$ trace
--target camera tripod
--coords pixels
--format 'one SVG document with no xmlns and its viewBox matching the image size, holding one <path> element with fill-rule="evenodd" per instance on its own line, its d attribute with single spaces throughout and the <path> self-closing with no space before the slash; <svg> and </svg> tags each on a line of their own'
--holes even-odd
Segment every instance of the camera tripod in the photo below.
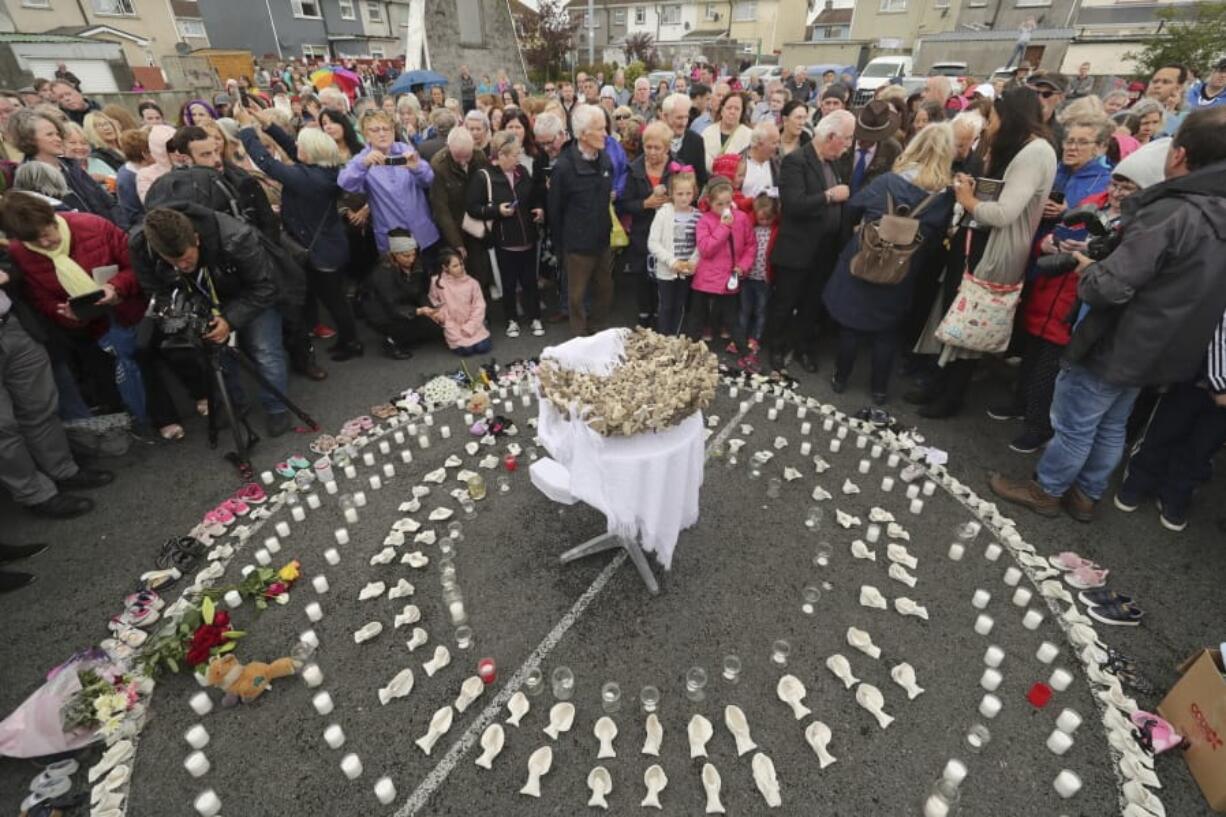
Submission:
<svg viewBox="0 0 1226 817">
<path fill-rule="evenodd" d="M 300 419 L 313 432 L 321 429 L 317 422 L 270 382 L 246 353 L 236 347 L 205 342 L 202 350 L 210 375 L 208 395 L 208 440 L 210 448 L 217 448 L 220 430 L 216 408 L 219 400 L 233 436 L 235 450 L 223 456 L 237 468 L 242 479 L 251 480 L 255 473 L 248 453 L 261 439 L 244 416 L 240 416 L 236 413 L 225 378 L 223 361 L 228 357 L 255 379 L 260 386 L 274 396 Z"/>
</svg>

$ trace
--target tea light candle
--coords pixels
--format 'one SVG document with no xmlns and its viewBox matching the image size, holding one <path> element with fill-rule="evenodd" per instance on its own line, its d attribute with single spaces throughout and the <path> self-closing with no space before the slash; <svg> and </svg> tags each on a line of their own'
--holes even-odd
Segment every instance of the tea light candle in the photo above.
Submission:
<svg viewBox="0 0 1226 817">
<path fill-rule="evenodd" d="M 1052 673 L 1049 679 L 1049 686 L 1056 691 L 1064 691 L 1069 687 L 1073 680 L 1073 676 L 1066 670 L 1062 668 L 1057 668 Z"/>
<path fill-rule="evenodd" d="M 990 633 L 994 625 L 994 620 L 989 616 L 985 614 L 980 614 L 977 618 L 974 627 L 977 634 L 986 636 Z"/>
<path fill-rule="evenodd" d="M 310 602 L 305 607 L 305 612 L 308 618 L 311 622 L 317 622 L 322 619 L 323 613 L 321 605 L 317 602 Z"/>
<path fill-rule="evenodd" d="M 531 394 L 526 393 L 521 396 L 521 404 L 525 407 L 529 407 L 531 404 Z"/>
<path fill-rule="evenodd" d="M 732 398 L 736 398 L 739 393 L 738 387 L 734 385 L 729 388 L 729 396 Z"/>
<path fill-rule="evenodd" d="M 993 694 L 989 693 L 984 695 L 980 703 L 979 708 L 980 714 L 989 719 L 995 718 L 999 713 L 1003 707 L 1001 700 Z"/>
<path fill-rule="evenodd" d="M 396 431 L 393 435 L 393 441 L 398 445 L 403 445 L 405 441 L 405 436 L 403 431 Z"/>
<path fill-rule="evenodd" d="M 275 477 L 272 471 L 266 470 L 261 473 L 261 481 L 266 485 L 270 485 L 275 481 Z"/>
<path fill-rule="evenodd" d="M 994 645 L 990 645 L 985 652 L 984 659 L 985 665 L 992 668 L 999 668 L 1005 657 L 1005 652 L 998 646 Z"/>
<path fill-rule="evenodd" d="M 809 456 L 811 452 L 812 448 L 810 441 L 803 441 L 800 446 L 800 454 L 803 456 Z"/>
<path fill-rule="evenodd" d="M 319 686 L 323 680 L 323 673 L 319 666 L 314 662 L 303 667 L 300 673 L 303 681 L 308 688 L 314 688 Z"/>
<path fill-rule="evenodd" d="M 866 529 L 865 536 L 867 542 L 871 544 L 880 540 L 881 528 L 879 524 L 875 523 L 870 523 Z"/>
<path fill-rule="evenodd" d="M 770 408 L 767 413 L 768 419 L 772 421 L 777 420 L 778 416 L 778 411 L 774 408 Z"/>
<path fill-rule="evenodd" d="M 327 494 L 332 495 L 336 495 L 338 488 L 337 484 L 333 481 L 329 481 L 324 484 L 324 487 Z"/>
<path fill-rule="evenodd" d="M 378 449 L 381 454 L 386 455 L 390 453 L 390 442 L 386 440 L 379 441 Z"/>
<path fill-rule="evenodd" d="M 393 478 L 395 474 L 395 470 L 394 465 L 389 463 L 384 464 L 382 469 L 384 477 L 389 479 Z"/>
<path fill-rule="evenodd" d="M 314 649 L 319 648 L 319 640 L 317 635 L 313 629 L 308 629 L 300 633 L 299 640 Z"/>
<path fill-rule="evenodd" d="M 933 495 L 935 491 L 935 484 L 932 480 L 927 480 L 923 483 L 922 490 L 923 495 L 929 497 Z"/>
<path fill-rule="evenodd" d="M 350 541 L 350 536 L 348 530 L 345 528 L 339 528 L 334 531 L 335 542 L 339 545 L 347 545 Z"/>
<path fill-rule="evenodd" d="M 204 726 L 200 724 L 195 724 L 186 731 L 184 736 L 189 745 L 194 749 L 202 749 L 209 743 L 210 737 Z M 1065 710 L 1066 713 L 1072 710 Z"/>
<path fill-rule="evenodd" d="M 988 692 L 993 692 L 997 690 L 1002 682 L 1003 677 L 997 669 L 989 667 L 983 671 L 980 681 L 980 686 Z"/>
<path fill-rule="evenodd" d="M 356 477 L 356 467 L 352 465 L 346 465 L 343 470 L 344 476 L 348 479 L 352 479 Z"/>
<path fill-rule="evenodd" d="M 464 415 L 464 424 L 466 427 L 472 425 L 474 421 L 473 414 L 470 412 L 466 412 Z"/>
<path fill-rule="evenodd" d="M 329 584 L 326 576 L 321 574 L 312 578 L 312 585 L 316 592 L 320 594 L 326 594 L 329 590 Z"/>
<path fill-rule="evenodd" d="M 312 700 L 313 705 L 319 715 L 329 715 L 334 709 L 334 703 L 330 695 L 327 691 L 321 691 L 314 696 Z"/>
<path fill-rule="evenodd" d="M 895 484 L 895 480 L 891 476 L 886 476 L 882 478 L 881 489 L 884 492 L 891 492 Z"/>
<path fill-rule="evenodd" d="M 861 474 L 867 474 L 870 469 L 870 461 L 866 459 L 861 459 L 858 464 L 858 472 Z"/>
<path fill-rule="evenodd" d="M 1050 664 L 1059 653 L 1059 649 L 1052 643 L 1044 641 L 1041 644 L 1036 653 L 1036 657 L 1041 663 Z"/>
<path fill-rule="evenodd" d="M 346 737 L 340 724 L 330 724 L 324 731 L 323 735 L 326 743 L 331 749 L 338 749 L 345 743 Z"/>
<path fill-rule="evenodd" d="M 751 405 L 750 401 L 742 401 L 739 406 L 740 414 L 744 414 L 748 412 Z"/>
<path fill-rule="evenodd" d="M 974 593 L 972 599 L 972 605 L 976 608 L 981 610 L 985 609 L 989 602 L 992 595 L 988 591 L 981 589 L 977 589 Z"/>
<path fill-rule="evenodd" d="M 189 754 L 185 760 L 184 766 L 190 775 L 197 778 L 202 776 L 208 772 L 210 768 L 210 763 L 206 755 L 200 751 L 196 751 Z M 1055 734 L 1063 734 L 1061 731 Z"/>
<path fill-rule="evenodd" d="M 306 499 L 308 507 L 312 509 L 318 509 L 321 504 L 320 497 L 315 493 L 313 493 L 308 495 Z"/>
<path fill-rule="evenodd" d="M 1041 624 L 1044 618 L 1042 614 L 1035 609 L 1028 610 L 1023 618 L 1023 626 L 1029 630 L 1036 630 Z"/>
<path fill-rule="evenodd" d="M 1028 605 L 1032 597 L 1032 593 L 1029 589 L 1022 587 L 1018 587 L 1013 594 L 1012 598 L 1012 602 L 1015 606 L 1024 607 Z"/>
<path fill-rule="evenodd" d="M 424 425 L 431 428 L 434 424 L 434 419 L 432 413 L 427 413 L 423 419 Z"/>
<path fill-rule="evenodd" d="M 419 447 L 423 449 L 427 449 L 430 447 L 430 443 L 428 435 L 424 434 L 418 436 L 418 441 Z"/>
<path fill-rule="evenodd" d="M 807 408 L 803 405 L 799 405 L 797 408 L 797 413 L 796 415 L 798 419 L 805 419 L 807 412 Z M 807 431 L 802 433 L 808 433 Z"/>
<path fill-rule="evenodd" d="M 381 478 L 377 475 L 371 475 L 369 478 L 369 484 L 372 490 L 379 490 L 382 486 L 382 482 Z"/>
<path fill-rule="evenodd" d="M 1051 732 L 1046 742 L 1046 746 L 1050 751 L 1058 756 L 1064 755 L 1073 744 L 1073 738 L 1068 734 L 1058 729 L 1056 729 Z"/>
<path fill-rule="evenodd" d="M 1082 722 L 1082 718 L 1076 711 L 1066 708 L 1059 715 L 1056 722 L 1057 729 L 1067 734 L 1072 735 L 1078 729 Z"/>
<path fill-rule="evenodd" d="M 271 554 L 264 548 L 260 548 L 255 551 L 255 560 L 262 566 L 268 566 L 271 562 Z"/>
<path fill-rule="evenodd" d="M 910 501 L 910 513 L 917 515 L 922 512 L 924 504 L 922 499 L 915 498 Z"/>
<path fill-rule="evenodd" d="M 947 763 L 942 773 L 942 777 L 956 786 L 960 785 L 967 778 L 968 770 L 965 764 L 959 760 L 955 759 L 950 759 Z"/>
<path fill-rule="evenodd" d="M 891 452 L 887 458 L 887 466 L 893 468 L 897 467 L 900 461 L 900 455 L 896 452 Z"/>
<path fill-rule="evenodd" d="M 984 557 L 986 560 L 994 562 L 998 560 L 1002 552 L 1002 549 L 1000 545 L 996 543 L 991 543 L 985 548 Z"/>
<path fill-rule="evenodd" d="M 236 590 L 229 590 L 224 595 L 224 599 L 227 606 L 233 609 L 241 606 L 243 601 L 241 593 Z"/>
<path fill-rule="evenodd" d="M 883 451 L 882 446 L 878 444 L 874 444 L 870 450 L 870 456 L 875 459 L 879 459 Z"/>
<path fill-rule="evenodd" d="M 249 574 L 255 570 L 255 565 L 246 565 L 241 569 L 240 573 L 242 577 L 246 578 Z"/>
<path fill-rule="evenodd" d="M 1064 769 L 1058 774 L 1053 783 L 1053 786 L 1063 799 L 1068 799 L 1076 795 L 1082 785 L 1080 777 L 1070 770 Z"/>
<path fill-rule="evenodd" d="M 829 449 L 831 453 L 836 453 L 840 450 L 841 446 L 840 440 L 837 438 L 830 440 L 830 445 Z"/>
<path fill-rule="evenodd" d="M 411 423 L 406 426 L 407 433 L 411 436 L 417 434 L 417 427 L 416 423 Z"/>
<path fill-rule="evenodd" d="M 847 438 L 848 430 L 846 426 L 840 426 L 836 433 L 837 438 L 841 440 Z"/>
<path fill-rule="evenodd" d="M 858 435 L 856 441 L 856 449 L 865 449 L 867 445 L 867 438 L 863 435 Z"/>
<path fill-rule="evenodd" d="M 808 436 L 811 432 L 811 425 L 808 421 L 801 423 L 800 430 L 800 434 Z"/>
<path fill-rule="evenodd" d="M 785 402 L 783 398 L 780 397 L 776 399 L 774 406 L 776 410 L 783 410 Z"/>
<path fill-rule="evenodd" d="M 919 497 L 920 489 L 919 484 L 913 484 L 908 485 L 905 496 L 909 499 L 915 499 Z"/>
<path fill-rule="evenodd" d="M 207 715 L 213 708 L 213 701 L 206 692 L 201 691 L 192 696 L 189 702 L 190 706 L 195 713 L 200 716 Z"/>
<path fill-rule="evenodd" d="M 823 431 L 829 432 L 833 430 L 834 426 L 834 422 L 832 418 L 828 418 L 823 421 Z"/>
<path fill-rule="evenodd" d="M 1012 567 L 1007 568 L 1004 574 L 1003 580 L 1006 585 L 1017 587 L 1022 577 L 1020 569 L 1010 566 Z"/>
<path fill-rule="evenodd" d="M 341 769 L 348 778 L 352 780 L 361 776 L 363 772 L 363 767 L 360 759 L 355 753 L 350 753 L 342 758 L 341 764 Z"/>
<path fill-rule="evenodd" d="M 369 452 L 364 453 L 362 459 L 364 465 L 368 467 L 375 465 L 375 457 L 373 452 Z"/>
<path fill-rule="evenodd" d="M 385 805 L 390 804 L 396 799 L 396 790 L 394 784 L 391 779 L 387 777 L 383 777 L 378 780 L 374 788 L 375 794 L 380 803 Z"/>
<path fill-rule="evenodd" d="M 367 497 L 363 491 L 356 491 L 353 495 L 353 500 L 355 507 L 364 507 L 367 503 Z"/>
<path fill-rule="evenodd" d="M 334 548 L 329 548 L 324 552 L 324 556 L 329 565 L 335 565 L 339 564 L 341 558 L 339 552 Z"/>
<path fill-rule="evenodd" d="M 477 670 L 479 676 L 486 685 L 492 684 L 496 679 L 496 665 L 494 659 L 487 657 L 478 661 Z"/>
<path fill-rule="evenodd" d="M 208 789 L 198 795 L 194 801 L 194 807 L 201 817 L 215 817 L 220 811 L 222 802 L 213 789 Z"/>
<path fill-rule="evenodd" d="M 301 522 L 305 520 L 306 513 L 306 509 L 299 505 L 295 505 L 291 510 L 291 518 L 296 522 Z"/>
<path fill-rule="evenodd" d="M 275 526 L 275 530 L 278 536 L 287 537 L 290 535 L 290 527 L 288 523 L 284 521 L 280 521 Z"/>
</svg>

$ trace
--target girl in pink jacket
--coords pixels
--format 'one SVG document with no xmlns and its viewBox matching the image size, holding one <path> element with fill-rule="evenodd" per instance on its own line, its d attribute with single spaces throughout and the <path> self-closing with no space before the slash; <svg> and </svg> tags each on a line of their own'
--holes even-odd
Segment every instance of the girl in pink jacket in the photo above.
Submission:
<svg viewBox="0 0 1226 817">
<path fill-rule="evenodd" d="M 460 356 L 483 354 L 490 351 L 492 344 L 490 333 L 485 325 L 485 302 L 479 283 L 466 273 L 463 259 L 455 251 L 443 250 L 440 254 L 440 268 L 432 281 L 428 295 L 431 306 L 418 308 L 417 314 L 427 316 L 443 327 L 445 339 L 450 349 Z"/>
<path fill-rule="evenodd" d="M 722 339 L 730 339 L 736 322 L 736 308 L 740 277 L 750 269 L 754 261 L 756 245 L 752 221 L 746 214 L 733 206 L 733 185 L 726 177 L 714 176 L 708 183 L 704 192 L 707 210 L 699 221 L 696 230 L 696 244 L 699 258 L 691 284 L 690 337 L 710 342 L 717 332 Z"/>
</svg>

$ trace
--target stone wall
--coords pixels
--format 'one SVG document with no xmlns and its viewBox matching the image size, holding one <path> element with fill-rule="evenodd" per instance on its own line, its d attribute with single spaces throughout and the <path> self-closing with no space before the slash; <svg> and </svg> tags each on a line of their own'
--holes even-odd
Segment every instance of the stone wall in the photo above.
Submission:
<svg viewBox="0 0 1226 817">
<path fill-rule="evenodd" d="M 495 79 L 498 69 L 505 69 L 512 82 L 527 82 L 506 0 L 479 0 L 483 41 L 481 47 L 460 44 L 459 12 L 465 5 L 453 0 L 426 0 L 425 25 L 432 69 L 449 78 L 448 96 L 459 97 L 459 66 L 467 63 L 471 75 L 479 80 L 484 73 Z"/>
</svg>

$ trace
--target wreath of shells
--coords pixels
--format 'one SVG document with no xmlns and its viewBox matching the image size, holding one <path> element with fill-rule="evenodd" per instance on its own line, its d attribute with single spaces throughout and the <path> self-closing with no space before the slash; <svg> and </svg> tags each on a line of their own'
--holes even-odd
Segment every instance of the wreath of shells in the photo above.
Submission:
<svg viewBox="0 0 1226 817">
<path fill-rule="evenodd" d="M 555 360 L 543 359 L 538 369 L 541 394 L 568 420 L 575 410 L 588 426 L 602 436 L 626 436 L 648 431 L 660 431 L 675 425 L 698 410 L 706 408 L 714 396 L 719 376 L 716 356 L 704 343 L 677 336 L 664 336 L 648 329 L 635 329 L 625 338 L 622 362 L 608 376 L 562 369 Z"/>
</svg>

